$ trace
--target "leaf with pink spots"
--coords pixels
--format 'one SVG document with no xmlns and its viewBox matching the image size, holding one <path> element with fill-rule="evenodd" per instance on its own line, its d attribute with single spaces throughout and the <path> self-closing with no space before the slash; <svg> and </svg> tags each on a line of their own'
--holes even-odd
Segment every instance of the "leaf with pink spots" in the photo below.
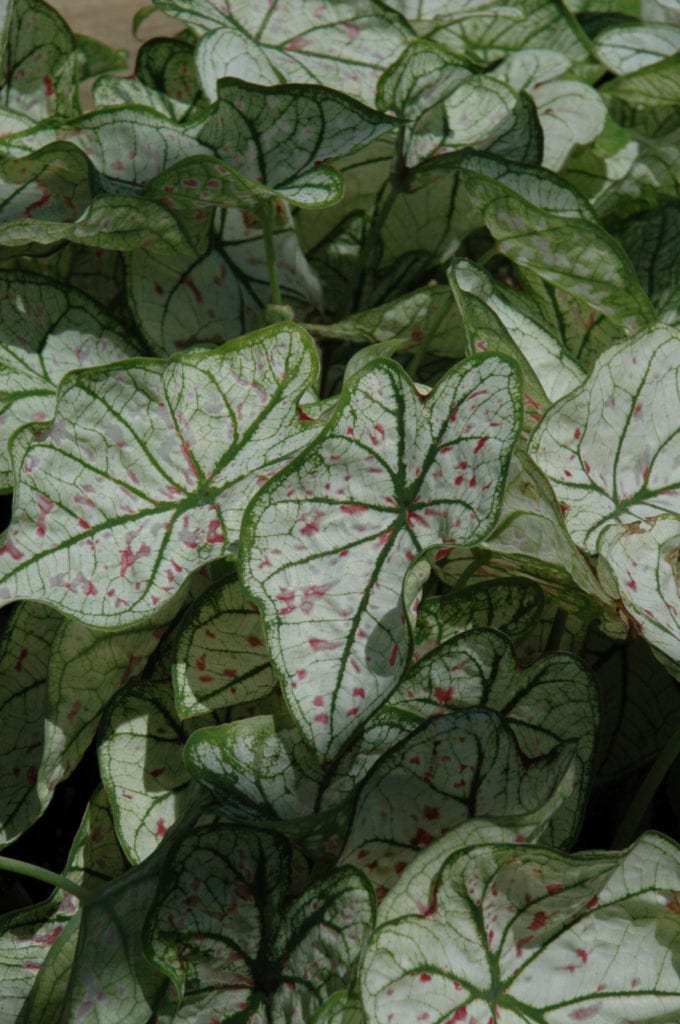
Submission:
<svg viewBox="0 0 680 1024">
<path fill-rule="evenodd" d="M 166 362 L 147 360 L 69 374 L 60 388 L 54 421 L 41 431 L 28 426 L 13 437 L 12 454 L 16 484 L 14 513 L 0 549 L 0 599 L 6 603 L 27 595 L 44 601 L 92 626 L 125 626 L 147 619 L 178 593 L 191 573 L 232 550 L 238 539 L 243 510 L 257 489 L 317 433 L 313 425 L 300 421 L 296 403 L 316 378 L 317 357 L 309 336 L 292 324 L 271 327 L 209 353 L 190 353 Z"/>
<path fill-rule="evenodd" d="M 646 833 L 634 846 L 620 853 L 584 853 L 568 856 L 543 848 L 499 844 L 470 847 L 451 856 L 433 879 L 432 902 L 420 912 L 396 916 L 372 934 L 361 964 L 360 987 L 368 1024 L 432 1022 L 543 1021 L 554 1024 L 594 1021 L 603 1024 L 632 1020 L 645 1024 L 674 1019 L 680 1011 L 680 980 L 674 963 L 680 938 L 677 892 L 680 851 L 674 842 L 654 833 Z"/>
<path fill-rule="evenodd" d="M 283 909 L 290 869 L 288 851 L 281 841 L 262 832 L 213 826 L 197 830 L 177 847 L 161 879 L 158 896 L 147 921 L 145 942 L 151 958 L 183 993 L 182 1021 L 207 1020 L 211 1013 L 225 1024 L 261 1019 L 307 1021 L 331 993 L 347 982 L 373 920 L 373 902 L 367 883 L 352 869 L 338 870 Z"/>
<path fill-rule="evenodd" d="M 186 614 L 178 637 L 172 672 L 177 711 L 182 719 L 188 718 L 235 704 L 251 702 L 270 692 L 275 685 L 258 610 L 255 605 L 247 600 L 238 581 L 233 579 L 215 585 L 196 602 Z"/>
<path fill-rule="evenodd" d="M 573 540 L 589 554 L 597 554 L 599 537 L 610 523 L 632 528 L 667 513 L 680 514 L 680 470 L 677 455 L 680 432 L 680 383 L 677 373 L 680 362 L 680 330 L 659 325 L 613 347 L 600 356 L 584 384 L 558 402 L 546 415 L 530 441 L 529 453 L 548 478 L 564 514 L 564 523 Z"/>
<path fill-rule="evenodd" d="M 39 121 L 52 115 L 71 116 L 78 111 L 78 57 L 75 38 L 60 13 L 48 4 L 34 0 L 13 0 L 0 11 L 0 36 L 2 40 L 2 51 L 0 55 L 0 105 Z"/>
<path fill-rule="evenodd" d="M 347 383 L 332 421 L 303 455 L 261 491 L 249 509 L 244 526 L 242 552 L 243 583 L 263 610 L 267 640 L 274 666 L 305 737 L 324 755 L 335 756 L 395 687 L 409 662 L 410 647 L 402 589 L 408 568 L 427 550 L 479 541 L 491 530 L 498 514 L 505 473 L 519 425 L 519 395 L 513 367 L 494 357 L 469 360 L 450 371 L 424 402 L 398 365 L 379 361 Z"/>
<path fill-rule="evenodd" d="M 417 723 L 417 716 L 412 716 L 410 732 L 379 761 L 359 791 L 352 824 L 340 861 L 360 868 L 382 895 L 391 888 L 409 863 L 424 849 L 467 819 L 477 817 L 500 819 L 513 814 L 529 812 L 544 804 L 570 766 L 573 756 L 573 745 L 556 746 L 547 756 L 526 757 L 510 725 L 499 715 L 483 708 L 446 714 Z"/>
<path fill-rule="evenodd" d="M 0 277 L 0 302 L 3 312 L 0 328 L 0 487 L 12 487 L 11 469 L 6 447 L 13 432 L 25 423 L 49 421 L 53 416 L 58 385 L 69 370 L 118 361 L 136 355 L 138 348 L 130 335 L 103 310 L 80 292 L 57 285 L 42 278 L 6 271 Z"/>
<path fill-rule="evenodd" d="M 386 5 L 370 0 L 324 0 L 311 4 L 304 0 L 256 0 L 225 5 L 216 0 L 158 0 L 156 6 L 165 12 L 184 21 L 202 36 L 196 52 L 196 61 L 205 94 L 213 98 L 218 80 L 230 74 L 245 81 L 268 85 L 281 81 L 334 88 L 369 105 L 374 104 L 376 86 L 381 70 L 392 62 L 414 34 L 407 22 Z"/>
</svg>

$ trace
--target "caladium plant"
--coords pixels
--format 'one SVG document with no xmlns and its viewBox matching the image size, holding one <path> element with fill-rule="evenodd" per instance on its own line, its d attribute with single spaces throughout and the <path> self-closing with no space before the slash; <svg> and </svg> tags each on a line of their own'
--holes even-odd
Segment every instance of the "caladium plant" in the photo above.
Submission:
<svg viewBox="0 0 680 1024">
<path fill-rule="evenodd" d="M 44 0 L 8 0 L 0 14 L 0 486 L 9 498 L 0 544 L 0 844 L 0 867 L 49 885 L 41 902 L 14 884 L 0 920 L 0 1024 L 433 1024 L 669 1022 L 680 1019 L 680 853 L 664 779 L 680 753 L 680 206 L 680 13 L 672 0 L 465 0 L 155 0 L 135 21 L 158 9 L 184 23 L 176 35 L 143 44 L 132 77 L 119 78 L 120 54 L 73 31 Z M 98 768 L 62 857 L 26 856 L 36 822 L 64 813 L 59 785 L 96 754 Z M 83 109 L 79 83 L 94 76 L 92 109 Z"/>
</svg>

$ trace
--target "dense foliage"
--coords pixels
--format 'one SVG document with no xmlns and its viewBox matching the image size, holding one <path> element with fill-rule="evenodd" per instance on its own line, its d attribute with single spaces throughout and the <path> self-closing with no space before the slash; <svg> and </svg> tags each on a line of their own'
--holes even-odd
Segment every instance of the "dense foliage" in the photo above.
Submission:
<svg viewBox="0 0 680 1024">
<path fill-rule="evenodd" d="M 674 839 L 645 828 L 658 790 L 671 820 L 678 797 L 661 786 L 680 750 L 680 8 L 676 0 L 222 0 L 154 0 L 186 28 L 142 45 L 133 77 L 120 77 L 121 55 L 72 31 L 43 0 L 11 0 L 0 9 L 0 484 L 12 497 L 11 520 L 0 543 L 0 602 L 7 607 L 0 651 L 0 825 L 6 851 L 48 811 L 57 787 L 96 746 L 100 776 L 60 878 L 3 857 L 0 865 L 58 883 L 46 900 L 0 917 L 0 1024 L 328 1024 L 664 1022 L 680 1019 L 680 859 Z M 622 794 L 594 851 L 583 828 L 614 793 Z M 93 111 L 82 112 L 78 83 L 95 75 Z"/>
</svg>

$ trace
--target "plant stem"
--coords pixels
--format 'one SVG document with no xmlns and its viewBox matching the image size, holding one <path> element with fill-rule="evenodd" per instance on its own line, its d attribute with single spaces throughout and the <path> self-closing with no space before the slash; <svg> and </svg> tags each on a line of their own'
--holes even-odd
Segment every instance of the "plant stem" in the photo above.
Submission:
<svg viewBox="0 0 680 1024">
<path fill-rule="evenodd" d="M 274 203 L 270 201 L 263 201 L 258 208 L 258 213 L 263 232 L 263 236 L 272 304 L 277 305 L 283 304 L 276 264 L 273 235 Z"/>
<path fill-rule="evenodd" d="M 616 849 L 620 849 L 630 845 L 638 834 L 644 814 L 651 802 L 658 788 L 675 761 L 680 755 L 680 728 L 673 733 L 664 746 L 639 788 L 621 821 L 615 835 L 612 847 Z"/>
<path fill-rule="evenodd" d="M 87 893 L 83 887 L 63 876 L 42 867 L 12 858 L 0 856 L 0 871 L 6 871 L 29 877 L 69 892 L 83 902 L 87 901 Z"/>
</svg>

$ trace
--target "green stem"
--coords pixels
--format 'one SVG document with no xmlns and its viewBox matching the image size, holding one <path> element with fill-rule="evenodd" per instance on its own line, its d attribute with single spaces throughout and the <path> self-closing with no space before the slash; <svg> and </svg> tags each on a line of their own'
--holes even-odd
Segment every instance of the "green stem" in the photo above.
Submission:
<svg viewBox="0 0 680 1024">
<path fill-rule="evenodd" d="M 680 755 L 680 728 L 673 733 L 664 746 L 639 788 L 621 821 L 615 835 L 612 846 L 616 849 L 620 849 L 630 845 L 639 833 L 643 817 L 661 783 L 676 760 Z"/>
<path fill-rule="evenodd" d="M 32 878 L 57 888 L 67 891 L 84 903 L 87 899 L 87 892 L 83 887 L 63 876 L 39 866 L 4 856 L 0 856 L 0 871 L 6 871 Z"/>
<path fill-rule="evenodd" d="M 500 254 L 496 244 L 494 244 L 487 249 L 476 261 L 478 266 L 484 267 L 496 256 Z"/>
<path fill-rule="evenodd" d="M 268 200 L 261 203 L 258 208 L 259 217 L 263 232 L 263 237 L 271 295 L 271 300 L 274 305 L 282 305 L 283 301 L 277 271 L 273 235 L 274 203 Z"/>
</svg>

